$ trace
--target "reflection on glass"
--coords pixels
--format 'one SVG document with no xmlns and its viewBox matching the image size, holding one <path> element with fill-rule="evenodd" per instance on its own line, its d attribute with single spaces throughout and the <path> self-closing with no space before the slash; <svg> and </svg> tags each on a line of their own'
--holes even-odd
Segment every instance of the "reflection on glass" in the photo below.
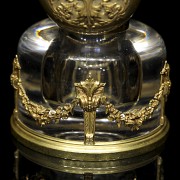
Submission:
<svg viewBox="0 0 180 180">
<path fill-rule="evenodd" d="M 85 80 L 90 76 L 96 80 L 106 84 L 104 93 L 110 102 L 114 104 L 116 108 L 123 112 L 131 108 L 141 108 L 149 103 L 149 102 L 158 91 L 160 86 L 160 71 L 162 70 L 166 57 L 166 50 L 164 42 L 159 34 L 150 27 L 136 20 L 130 20 L 129 28 L 122 33 L 117 33 L 108 35 L 97 35 L 91 36 L 67 32 L 62 30 L 53 22 L 49 19 L 44 19 L 26 30 L 20 39 L 18 46 L 18 55 L 21 67 L 21 75 L 22 83 L 26 93 L 31 101 L 47 107 L 56 107 L 73 100 L 75 96 L 74 83 L 78 83 Z M 32 117 L 29 116 L 19 100 L 19 116 L 21 121 L 32 129 L 44 134 L 60 138 L 74 140 L 81 140 L 84 129 L 83 124 L 83 114 L 81 108 L 76 107 L 73 115 L 68 118 L 68 120 L 62 121 L 58 124 L 52 124 L 42 127 L 38 126 Z M 143 135 L 150 132 L 159 126 L 160 106 L 158 108 L 150 119 L 144 123 L 138 131 L 132 131 L 127 127 L 118 128 L 116 122 L 108 121 L 105 114 L 104 107 L 100 106 L 97 110 L 96 129 L 96 141 L 114 141 Z"/>
</svg>

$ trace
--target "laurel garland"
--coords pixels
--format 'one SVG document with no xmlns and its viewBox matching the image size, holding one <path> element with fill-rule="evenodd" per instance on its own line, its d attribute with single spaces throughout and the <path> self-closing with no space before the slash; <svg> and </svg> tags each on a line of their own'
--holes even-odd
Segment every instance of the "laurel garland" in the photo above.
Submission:
<svg viewBox="0 0 180 180">
<path fill-rule="evenodd" d="M 118 127 L 120 127 L 122 123 L 131 128 L 131 130 L 138 130 L 141 125 L 142 125 L 144 121 L 150 118 L 155 110 L 159 105 L 161 102 L 162 98 L 166 98 L 168 95 L 170 91 L 171 83 L 169 76 L 170 69 L 169 65 L 166 61 L 164 66 L 160 74 L 161 76 L 161 84 L 158 92 L 154 95 L 153 99 L 149 101 L 148 106 L 144 107 L 140 109 L 136 109 L 125 112 L 124 113 L 118 110 L 114 105 L 107 101 L 107 97 L 102 94 L 100 98 L 100 104 L 104 106 L 105 106 L 106 112 L 108 116 L 107 118 L 112 121 L 116 121 L 118 125 Z M 55 110 L 50 107 L 45 107 L 42 105 L 32 102 L 28 97 L 23 87 L 22 82 L 20 76 L 20 72 L 21 68 L 18 59 L 17 55 L 14 59 L 13 66 L 13 71 L 11 75 L 11 83 L 20 99 L 24 107 L 31 117 L 37 121 L 37 123 L 41 125 L 41 126 L 52 123 L 58 123 L 62 119 L 66 119 L 70 116 L 69 115 L 73 113 L 73 110 L 75 106 L 80 106 L 80 99 L 76 97 L 71 103 L 66 104 L 63 106 L 58 106 Z"/>
</svg>

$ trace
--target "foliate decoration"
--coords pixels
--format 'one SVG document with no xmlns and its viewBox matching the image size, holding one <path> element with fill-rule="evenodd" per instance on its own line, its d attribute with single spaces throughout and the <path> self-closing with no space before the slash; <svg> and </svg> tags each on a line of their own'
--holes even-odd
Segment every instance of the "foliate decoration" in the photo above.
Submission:
<svg viewBox="0 0 180 180">
<path fill-rule="evenodd" d="M 164 67 L 161 72 L 160 75 L 161 73 L 161 83 L 163 86 L 163 95 L 166 99 L 167 97 L 168 96 L 170 92 L 171 82 L 169 77 L 170 75 L 170 67 L 168 63 L 167 62 L 166 60 Z"/>
<path fill-rule="evenodd" d="M 112 121 L 116 121 L 119 127 L 123 124 L 131 128 L 131 130 L 138 130 L 145 120 L 149 119 L 152 115 L 155 110 L 160 104 L 162 99 L 166 98 L 170 91 L 171 83 L 169 76 L 170 68 L 166 61 L 165 64 L 160 74 L 161 76 L 161 84 L 158 92 L 154 96 L 147 106 L 140 109 L 136 109 L 125 112 L 118 111 L 114 105 L 110 103 L 104 95 L 104 91 L 105 83 L 101 83 L 97 81 L 90 77 L 85 80 L 79 83 L 75 83 L 76 95 L 75 99 L 70 103 L 63 106 L 56 107 L 58 109 L 47 108 L 39 104 L 32 102 L 28 97 L 24 89 L 21 81 L 20 72 L 20 67 L 17 55 L 14 60 L 13 68 L 13 72 L 11 76 L 11 82 L 13 86 L 18 93 L 19 98 L 21 99 L 22 103 L 29 114 L 41 125 L 52 123 L 58 123 L 62 119 L 67 119 L 72 112 L 75 106 L 79 106 L 83 109 L 84 113 L 84 121 L 85 141 L 88 145 L 94 142 L 93 138 L 94 138 L 95 129 L 96 109 L 100 106 L 105 106 L 106 112 L 108 119 Z"/>
<path fill-rule="evenodd" d="M 75 83 L 76 93 L 76 97 L 79 101 L 79 104 L 82 109 L 87 112 L 89 112 L 96 111 L 96 110 L 100 105 L 100 101 L 103 94 L 104 90 L 105 83 L 101 83 L 98 81 L 96 81 L 92 78 L 90 77 L 84 81 L 82 81 L 79 83 Z"/>
<path fill-rule="evenodd" d="M 81 27 L 87 29 L 93 28 L 100 27 L 104 25 L 107 25 L 115 21 L 117 21 L 125 16 L 128 5 L 129 7 L 130 0 L 78 0 L 80 1 L 74 0 L 49 0 L 50 3 L 53 8 L 53 12 L 55 17 L 63 22 L 76 26 Z"/>
<path fill-rule="evenodd" d="M 15 90 L 19 89 L 19 84 L 20 80 L 19 75 L 20 77 L 20 69 L 21 69 L 18 59 L 18 57 L 16 56 L 13 63 L 13 72 L 10 77 L 11 83 L 13 86 Z"/>
<path fill-rule="evenodd" d="M 66 104 L 66 105 L 62 107 L 60 106 L 55 110 L 51 108 L 47 108 L 39 104 L 37 104 L 29 100 L 28 96 L 27 96 L 22 84 L 20 74 L 20 69 L 21 69 L 18 61 L 18 57 L 16 56 L 13 63 L 13 72 L 11 76 L 11 83 L 15 89 L 18 93 L 18 95 L 21 99 L 21 101 L 24 106 L 24 107 L 26 110 L 37 122 L 39 124 L 42 126 L 53 122 L 57 123 L 61 119 L 67 119 L 72 111 L 75 105 L 76 107 L 76 102 L 74 101 L 70 104 Z"/>
<path fill-rule="evenodd" d="M 128 111 L 124 113 L 116 109 L 114 105 L 108 102 L 104 99 L 102 102 L 102 104 L 104 104 L 106 108 L 106 112 L 108 115 L 108 119 L 111 120 L 115 120 L 117 123 L 119 127 L 120 127 L 122 123 L 123 123 L 131 128 L 131 130 L 138 130 L 144 121 L 150 118 L 155 110 L 159 105 L 161 102 L 162 97 L 167 97 L 170 91 L 171 83 L 169 76 L 170 68 L 166 60 L 164 67 L 161 72 L 161 85 L 158 92 L 155 94 L 153 99 L 151 100 L 150 101 L 147 107 L 144 107 L 140 109 L 136 109 Z"/>
<path fill-rule="evenodd" d="M 96 81 L 92 78 L 90 77 L 84 81 L 82 81 L 79 83 L 75 83 L 76 93 L 76 97 L 78 100 L 78 102 L 79 106 L 83 109 L 84 113 L 84 132 L 85 136 L 84 143 L 88 145 L 92 145 L 94 144 L 95 126 L 96 114 L 96 110 L 101 104 L 101 99 L 103 96 L 104 91 L 105 83 L 101 83 L 98 81 Z"/>
</svg>

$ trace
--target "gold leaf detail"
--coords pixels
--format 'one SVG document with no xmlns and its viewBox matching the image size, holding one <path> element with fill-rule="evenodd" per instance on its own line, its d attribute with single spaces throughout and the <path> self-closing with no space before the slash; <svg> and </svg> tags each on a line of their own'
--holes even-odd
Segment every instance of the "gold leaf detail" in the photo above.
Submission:
<svg viewBox="0 0 180 180">
<path fill-rule="evenodd" d="M 78 0 L 80 1 L 74 0 L 61 0 L 60 2 L 57 0 L 49 0 L 50 3 L 53 8 L 53 13 L 56 19 L 58 19 L 62 21 L 63 22 L 87 29 L 93 28 L 100 27 L 104 25 L 107 25 L 113 22 L 113 21 L 117 21 L 125 16 L 127 8 L 128 8 L 130 1 L 131 0 L 122 0 L 118 1 L 110 0 L 102 0 L 98 1 L 94 0 Z"/>
<path fill-rule="evenodd" d="M 67 119 L 72 111 L 72 110 L 76 105 L 76 101 L 74 101 L 70 104 L 66 104 L 66 105 L 62 107 L 60 106 L 56 108 L 58 109 L 47 108 L 39 104 L 37 104 L 29 100 L 28 96 L 27 96 L 22 84 L 20 76 L 20 69 L 21 69 L 18 61 L 18 57 L 16 56 L 13 63 L 13 72 L 11 76 L 11 83 L 17 92 L 19 96 L 21 99 L 21 101 L 24 106 L 24 107 L 29 114 L 37 121 L 37 123 L 41 125 L 41 126 L 44 125 L 55 122 L 56 123 L 58 123 L 60 119 Z"/>
<path fill-rule="evenodd" d="M 74 107 L 79 105 L 84 111 L 85 123 L 85 134 L 89 134 L 90 130 L 94 137 L 95 127 L 96 109 L 101 105 L 105 106 L 106 112 L 108 115 L 108 119 L 112 121 L 116 121 L 119 128 L 123 124 L 129 127 L 133 130 L 138 130 L 143 123 L 145 121 L 151 117 L 153 113 L 159 105 L 162 100 L 167 97 L 170 91 L 171 83 L 169 76 L 170 68 L 166 60 L 164 67 L 160 73 L 161 77 L 161 84 L 158 92 L 154 96 L 152 100 L 150 100 L 148 106 L 140 109 L 136 109 L 125 112 L 124 113 L 115 108 L 115 106 L 106 100 L 108 99 L 103 95 L 104 91 L 105 83 L 101 83 L 97 81 L 90 77 L 84 81 L 82 81 L 79 83 L 75 83 L 76 95 L 75 99 L 71 103 L 60 106 L 55 109 L 45 107 L 39 104 L 37 104 L 31 101 L 26 94 L 21 81 L 20 72 L 21 68 L 18 61 L 17 55 L 14 59 L 13 67 L 13 71 L 11 77 L 11 83 L 15 89 L 25 108 L 28 113 L 36 120 L 38 124 L 43 125 L 51 123 L 58 123 L 62 119 L 66 119 L 70 116 L 68 115 L 73 112 Z M 90 122 L 89 127 L 87 127 L 88 122 Z M 93 120 L 88 118 L 94 118 Z"/>
<path fill-rule="evenodd" d="M 170 91 L 171 83 L 169 76 L 170 70 L 170 68 L 166 60 L 164 67 L 161 72 L 161 85 L 158 92 L 155 94 L 153 99 L 151 100 L 150 101 L 147 107 L 144 107 L 140 109 L 136 109 L 128 111 L 124 113 L 116 109 L 114 105 L 108 102 L 104 102 L 103 104 L 105 105 L 106 109 L 106 113 L 109 114 L 108 117 L 109 120 L 114 120 L 118 123 L 118 127 L 119 126 L 123 123 L 127 126 L 131 128 L 131 130 L 138 130 L 145 120 L 149 119 L 152 115 L 155 110 L 159 105 L 163 97 L 167 97 Z"/>
<path fill-rule="evenodd" d="M 95 111 L 100 105 L 100 101 L 103 94 L 104 90 L 105 83 L 101 83 L 91 78 L 86 79 L 86 80 L 79 83 L 75 83 L 76 93 L 76 98 L 79 99 L 79 103 L 81 108 L 85 111 L 89 112 L 91 111 Z"/>
</svg>

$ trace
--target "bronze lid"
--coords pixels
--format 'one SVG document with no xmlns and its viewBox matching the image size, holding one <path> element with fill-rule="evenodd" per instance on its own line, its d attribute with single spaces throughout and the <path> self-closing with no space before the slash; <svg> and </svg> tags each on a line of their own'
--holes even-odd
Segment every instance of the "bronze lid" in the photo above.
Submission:
<svg viewBox="0 0 180 180">
<path fill-rule="evenodd" d="M 61 27 L 66 28 L 71 31 L 82 33 L 94 34 L 98 33 L 98 34 L 103 32 L 112 31 L 116 29 L 121 29 L 122 26 L 124 30 L 124 25 L 130 18 L 135 11 L 140 1 L 141 0 L 39 0 L 47 12 L 50 17 Z"/>
</svg>

